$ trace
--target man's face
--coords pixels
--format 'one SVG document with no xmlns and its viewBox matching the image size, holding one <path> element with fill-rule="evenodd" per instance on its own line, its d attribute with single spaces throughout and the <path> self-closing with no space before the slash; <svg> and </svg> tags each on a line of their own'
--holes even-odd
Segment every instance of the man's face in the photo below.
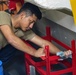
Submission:
<svg viewBox="0 0 76 75">
<path fill-rule="evenodd" d="M 22 17 L 19 23 L 20 24 L 20 28 L 24 31 L 28 30 L 32 28 L 37 19 L 37 18 L 34 14 L 32 15 L 27 17 L 27 16 Z"/>
</svg>

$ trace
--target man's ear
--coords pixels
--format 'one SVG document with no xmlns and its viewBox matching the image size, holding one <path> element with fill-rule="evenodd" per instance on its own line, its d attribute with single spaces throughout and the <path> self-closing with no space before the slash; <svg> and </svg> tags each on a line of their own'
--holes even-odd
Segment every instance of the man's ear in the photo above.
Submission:
<svg viewBox="0 0 76 75">
<path fill-rule="evenodd" d="M 20 15 L 21 19 L 25 18 L 26 15 L 23 11 Z"/>
</svg>

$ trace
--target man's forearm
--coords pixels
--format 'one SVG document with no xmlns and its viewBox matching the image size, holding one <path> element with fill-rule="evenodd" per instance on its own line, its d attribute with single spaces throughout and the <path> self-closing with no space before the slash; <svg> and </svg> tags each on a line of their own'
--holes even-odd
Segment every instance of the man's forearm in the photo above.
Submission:
<svg viewBox="0 0 76 75">
<path fill-rule="evenodd" d="M 51 53 L 56 54 L 56 53 L 61 51 L 61 50 L 51 43 L 49 44 L 50 46 L 50 51 Z"/>
<path fill-rule="evenodd" d="M 50 42 L 48 41 L 43 41 L 45 42 L 43 46 L 48 45 L 51 53 L 56 54 L 56 53 L 62 51 L 59 49 L 54 45 Z"/>
<path fill-rule="evenodd" d="M 32 48 L 25 43 L 19 38 L 15 36 L 13 36 L 10 40 L 12 41 L 9 41 L 10 44 L 19 50 L 20 50 L 34 56 L 34 54 L 36 51 L 36 50 Z"/>
</svg>

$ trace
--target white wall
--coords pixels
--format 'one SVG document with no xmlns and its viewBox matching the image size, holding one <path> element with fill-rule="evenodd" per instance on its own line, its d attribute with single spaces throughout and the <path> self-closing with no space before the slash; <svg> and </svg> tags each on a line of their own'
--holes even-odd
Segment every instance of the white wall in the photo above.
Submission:
<svg viewBox="0 0 76 75">
<path fill-rule="evenodd" d="M 43 12 L 44 17 L 45 17 L 50 20 L 68 29 L 72 31 L 76 32 L 76 27 L 74 23 L 73 17 L 62 12 L 54 10 L 48 10 Z"/>
<path fill-rule="evenodd" d="M 71 16 L 62 12 L 55 10 L 51 10 L 53 9 L 48 10 L 42 9 L 42 12 L 44 16 L 45 17 L 50 20 L 68 29 L 74 32 L 76 32 L 76 26 L 74 24 L 73 16 Z M 35 4 L 34 0 L 25 0 L 26 3 L 27 1 L 32 3 Z M 63 8 L 62 10 L 64 11 Z"/>
</svg>

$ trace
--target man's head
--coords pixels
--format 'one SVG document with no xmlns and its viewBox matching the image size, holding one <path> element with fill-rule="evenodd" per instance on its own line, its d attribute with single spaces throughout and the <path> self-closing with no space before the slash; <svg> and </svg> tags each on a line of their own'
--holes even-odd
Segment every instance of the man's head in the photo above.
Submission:
<svg viewBox="0 0 76 75">
<path fill-rule="evenodd" d="M 17 14 L 20 14 L 22 12 L 26 12 L 27 16 L 29 16 L 33 14 L 39 19 L 41 19 L 42 15 L 41 11 L 39 9 L 36 5 L 34 5 L 28 2 L 26 3 L 25 3 Z"/>
<path fill-rule="evenodd" d="M 33 25 L 36 21 L 37 19 L 41 19 L 42 15 L 42 14 L 37 6 L 27 2 L 28 3 L 25 3 L 17 14 L 18 15 L 20 15 L 21 19 L 19 23 L 21 29 L 25 31 L 33 27 Z"/>
</svg>

